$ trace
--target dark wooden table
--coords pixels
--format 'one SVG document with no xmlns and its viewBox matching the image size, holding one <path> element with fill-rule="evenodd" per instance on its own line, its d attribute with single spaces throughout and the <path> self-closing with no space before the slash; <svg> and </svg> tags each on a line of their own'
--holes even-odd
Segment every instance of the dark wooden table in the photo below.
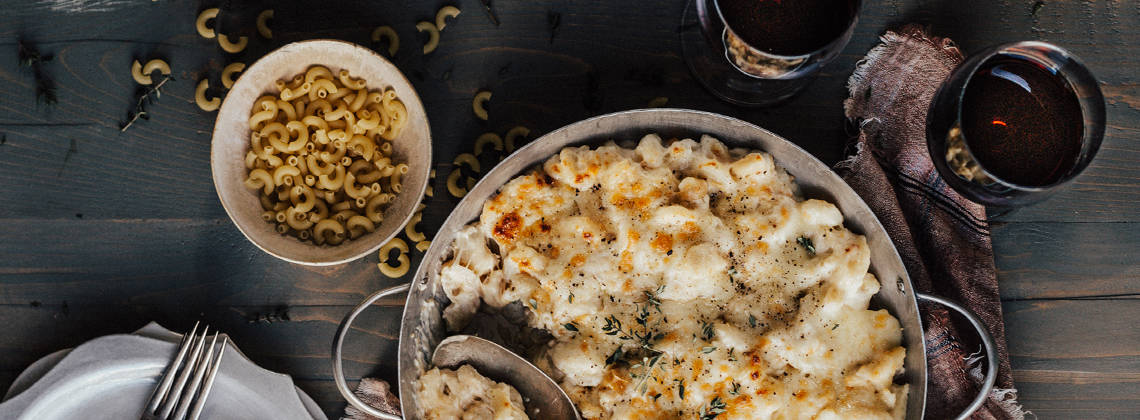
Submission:
<svg viewBox="0 0 1140 420">
<path fill-rule="evenodd" d="M 680 54 L 677 34 L 684 2 L 494 1 L 501 26 L 493 26 L 477 0 L 459 1 L 464 13 L 444 30 L 439 50 L 425 58 L 414 25 L 451 1 L 403 2 L 344 1 L 325 8 L 274 3 L 279 19 L 272 42 L 253 37 L 248 51 L 230 56 L 194 32 L 195 15 L 219 1 L 13 0 L 0 13 L 0 249 L 0 387 L 4 389 L 26 365 L 49 353 L 104 334 L 128 332 L 152 320 L 183 330 L 199 318 L 231 334 L 248 355 L 264 367 L 289 374 L 336 419 L 345 405 L 332 384 L 329 347 L 336 325 L 349 308 L 371 292 L 400 282 L 378 274 L 376 254 L 336 268 L 310 268 L 279 261 L 249 244 L 227 218 L 214 193 L 208 158 L 214 114 L 202 112 L 192 103 L 196 81 L 207 75 L 216 83 L 220 68 L 233 60 L 250 63 L 269 50 L 290 41 L 326 36 L 367 44 L 373 26 L 394 25 L 403 42 L 394 61 L 409 76 L 425 102 L 432 125 L 437 169 L 446 176 L 452 156 L 470 150 L 477 135 L 525 124 L 539 134 L 592 115 L 643 107 L 654 97 L 667 96 L 669 106 L 715 111 L 754 122 L 790 139 L 831 164 L 841 159 L 847 137 L 841 111 L 845 82 L 855 63 L 885 29 L 910 21 L 931 25 L 934 32 L 952 37 L 968 52 L 1008 40 L 1041 39 L 1062 45 L 1084 59 L 1100 79 L 1108 101 L 1108 131 L 1098 158 L 1072 187 L 1047 202 L 1003 217 L 992 228 L 1010 351 L 1021 403 L 1043 418 L 1140 418 L 1140 253 L 1140 77 L 1140 4 L 1133 1 L 1015 0 L 869 0 L 851 44 L 805 93 L 782 107 L 759 110 L 737 109 L 713 98 L 692 79 Z M 347 369 L 352 377 L 370 374 L 393 378 L 400 300 L 389 300 L 367 313 L 349 339 Z M 149 110 L 151 118 L 120 134 L 119 125 L 133 105 L 136 86 L 129 73 L 131 59 L 168 58 L 177 78 Z M 17 65 L 17 40 L 22 37 L 54 59 L 41 67 L 56 83 L 57 105 L 36 102 L 33 72 Z M 446 195 L 441 175 L 425 217 L 426 230 L 431 233 L 458 200 Z M 480 88 L 494 91 L 490 122 L 477 121 L 470 110 L 471 97 Z M 260 5 L 245 4 L 227 16 L 226 23 L 249 31 Z M 561 20 L 552 38 L 547 19 L 558 12 Z"/>
</svg>

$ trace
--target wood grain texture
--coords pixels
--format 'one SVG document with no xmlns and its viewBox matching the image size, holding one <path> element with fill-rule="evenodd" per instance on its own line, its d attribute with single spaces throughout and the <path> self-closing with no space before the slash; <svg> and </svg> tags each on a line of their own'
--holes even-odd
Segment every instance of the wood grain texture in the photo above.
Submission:
<svg viewBox="0 0 1140 420">
<path fill-rule="evenodd" d="M 0 14 L 0 180 L 0 344 L 0 390 L 36 358 L 101 335 L 128 332 L 152 320 L 182 330 L 200 318 L 230 333 L 255 363 L 290 375 L 336 419 L 345 405 L 332 385 L 328 349 L 336 325 L 349 308 L 370 292 L 398 283 L 375 271 L 376 255 L 340 267 L 308 268 L 277 261 L 249 244 L 225 216 L 210 180 L 209 148 L 214 116 L 193 106 L 193 89 L 198 79 L 209 76 L 215 86 L 222 66 L 233 61 L 249 62 L 286 42 L 314 38 L 339 38 L 384 50 L 367 39 L 372 27 L 392 24 L 403 44 L 393 59 L 421 94 L 432 125 L 438 179 L 421 228 L 432 234 L 457 201 L 442 187 L 454 155 L 471 151 L 476 136 L 521 125 L 532 128 L 532 138 L 569 123 L 603 113 L 643 107 L 654 97 L 668 97 L 668 106 L 718 112 L 756 123 L 799 144 L 828 164 L 842 159 L 849 132 L 842 114 L 846 77 L 884 30 L 910 21 L 928 25 L 934 33 L 951 37 L 968 53 L 1002 42 L 1036 38 L 1058 44 L 1079 55 L 1098 77 L 1107 100 L 1108 128 L 1100 154 L 1083 176 L 1045 203 L 1005 215 L 992 228 L 1010 351 L 1021 402 L 1043 418 L 1119 419 L 1140 417 L 1140 341 L 1134 320 L 1140 318 L 1140 227 L 1140 42 L 1140 7 L 1129 2 L 1056 0 L 868 1 L 850 45 L 801 95 L 775 109 L 742 109 L 718 101 L 690 77 L 676 40 L 684 1 L 627 2 L 495 0 L 500 26 L 491 25 L 477 0 L 454 1 L 464 12 L 445 29 L 438 51 L 423 57 L 414 22 L 432 19 L 439 3 L 409 1 L 341 1 L 317 9 L 302 1 L 202 2 L 102 0 L 12 0 Z M 376 375 L 392 380 L 401 300 L 390 298 L 363 315 L 347 346 L 349 376 Z M 128 73 L 131 59 L 167 58 L 177 79 L 148 110 L 153 117 L 122 133 L 118 131 L 138 89 Z M 50 107 L 36 103 L 31 71 L 17 66 L 16 43 L 22 36 L 55 58 L 44 67 L 57 84 L 60 103 Z M 227 7 L 218 23 L 222 32 L 252 36 L 249 50 L 231 56 L 193 31 L 197 11 L 220 5 Z M 276 11 L 275 40 L 262 40 L 251 32 L 255 15 L 270 4 Z M 488 123 L 475 119 L 469 106 L 475 91 L 493 90 Z M 247 320 L 287 307 L 290 322 L 251 323 Z M 548 12 L 561 12 L 561 24 L 553 39 L 545 24 Z"/>
</svg>

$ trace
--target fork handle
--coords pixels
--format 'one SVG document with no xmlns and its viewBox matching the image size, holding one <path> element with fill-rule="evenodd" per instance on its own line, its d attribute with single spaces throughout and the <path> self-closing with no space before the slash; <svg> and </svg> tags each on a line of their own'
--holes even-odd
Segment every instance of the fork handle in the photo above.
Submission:
<svg viewBox="0 0 1140 420">
<path fill-rule="evenodd" d="M 367 404 L 358 397 L 348 385 L 343 372 L 343 365 L 342 348 L 345 337 L 356 317 L 370 306 L 380 299 L 388 296 L 409 291 L 410 283 L 381 290 L 370 296 L 348 313 L 338 327 L 333 344 L 332 351 L 334 381 L 338 390 L 347 401 L 351 405 L 357 409 L 372 416 L 387 420 L 402 420 L 401 416 L 390 414 L 379 410 Z"/>
</svg>

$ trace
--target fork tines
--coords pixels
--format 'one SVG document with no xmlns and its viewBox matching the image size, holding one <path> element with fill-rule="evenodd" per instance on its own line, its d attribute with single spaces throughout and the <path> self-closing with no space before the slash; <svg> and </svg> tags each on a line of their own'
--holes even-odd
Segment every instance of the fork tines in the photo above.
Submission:
<svg viewBox="0 0 1140 420">
<path fill-rule="evenodd" d="M 174 360 L 169 364 L 154 391 L 142 415 L 140 420 L 196 420 L 200 415 L 212 386 L 228 342 L 228 337 L 224 337 L 219 348 L 217 341 L 219 334 L 215 332 L 207 345 L 208 325 L 199 335 L 197 322 L 189 334 L 184 335 Z"/>
</svg>

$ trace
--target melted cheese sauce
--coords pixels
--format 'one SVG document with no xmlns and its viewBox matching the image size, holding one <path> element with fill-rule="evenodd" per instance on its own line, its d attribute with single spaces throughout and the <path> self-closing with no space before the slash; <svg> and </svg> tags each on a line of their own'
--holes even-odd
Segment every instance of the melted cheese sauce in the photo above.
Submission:
<svg viewBox="0 0 1140 420">
<path fill-rule="evenodd" d="M 800 199 L 795 181 L 766 154 L 728 149 L 713 137 L 664 143 L 657 135 L 647 135 L 634 150 L 615 146 L 565 148 L 536 171 L 513 179 L 485 204 L 479 221 L 465 228 L 453 245 L 454 257 L 444 264 L 439 279 L 452 303 L 443 312 L 450 331 L 463 328 L 482 301 L 495 308 L 517 301 L 530 308 L 529 325 L 549 331 L 555 337 L 537 363 L 559 381 L 586 418 L 609 419 L 658 418 L 777 419 L 903 419 L 908 388 L 893 382 L 905 359 L 899 322 L 884 310 L 868 311 L 868 303 L 880 285 L 869 271 L 870 253 L 864 237 L 845 230 L 840 210 L 826 201 Z"/>
<path fill-rule="evenodd" d="M 527 420 L 521 395 L 510 385 L 495 382 L 481 375 L 473 368 L 464 364 L 456 370 L 435 368 L 424 373 L 418 381 L 417 398 L 421 407 L 431 407 L 425 410 L 423 417 L 428 420 L 443 419 L 468 419 Z"/>
</svg>

